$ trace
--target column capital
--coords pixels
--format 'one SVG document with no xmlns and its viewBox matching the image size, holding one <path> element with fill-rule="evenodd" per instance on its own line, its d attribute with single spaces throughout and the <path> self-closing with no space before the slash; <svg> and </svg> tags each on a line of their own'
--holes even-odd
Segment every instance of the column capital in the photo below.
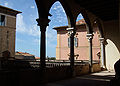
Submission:
<svg viewBox="0 0 120 86">
<path fill-rule="evenodd" d="M 65 29 L 68 31 L 68 36 L 74 36 L 75 34 L 74 27 L 69 28 Z"/>
<path fill-rule="evenodd" d="M 105 39 L 103 38 L 99 38 L 100 42 L 103 43 L 104 43 Z"/>
<path fill-rule="evenodd" d="M 35 20 L 38 22 L 38 26 L 42 27 L 46 26 L 50 26 L 49 25 L 50 20 L 49 19 L 41 18 L 39 20 L 39 18 Z"/>
<path fill-rule="evenodd" d="M 92 34 L 91 34 L 87 34 L 86 37 L 88 40 L 88 42 L 91 38 L 92 40 L 94 35 Z"/>
</svg>

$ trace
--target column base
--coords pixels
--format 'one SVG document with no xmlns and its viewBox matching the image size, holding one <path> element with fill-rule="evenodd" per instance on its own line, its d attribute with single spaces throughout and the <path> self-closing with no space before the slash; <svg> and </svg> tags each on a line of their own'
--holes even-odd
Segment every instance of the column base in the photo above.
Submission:
<svg viewBox="0 0 120 86">
<path fill-rule="evenodd" d="M 104 71 L 108 69 L 104 66 L 102 66 L 101 69 L 101 71 Z"/>
</svg>

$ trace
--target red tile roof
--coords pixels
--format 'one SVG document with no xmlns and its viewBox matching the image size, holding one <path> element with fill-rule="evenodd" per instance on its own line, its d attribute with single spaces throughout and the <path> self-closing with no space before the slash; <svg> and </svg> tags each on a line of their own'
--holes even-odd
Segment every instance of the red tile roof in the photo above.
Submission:
<svg viewBox="0 0 120 86">
<path fill-rule="evenodd" d="M 82 25 L 86 24 L 84 19 L 82 19 L 78 21 L 77 20 L 76 25 Z M 61 26 L 59 27 L 55 27 L 52 29 L 58 30 L 63 29 L 61 30 L 65 29 L 65 31 L 68 26 Z"/>
<path fill-rule="evenodd" d="M 40 59 L 40 57 L 35 57 L 35 59 Z"/>
<path fill-rule="evenodd" d="M 86 24 L 84 19 L 82 19 L 78 21 L 77 20 L 76 25 Z"/>
<path fill-rule="evenodd" d="M 16 52 L 15 55 L 19 55 L 30 56 L 34 56 L 34 55 L 24 52 Z"/>
</svg>

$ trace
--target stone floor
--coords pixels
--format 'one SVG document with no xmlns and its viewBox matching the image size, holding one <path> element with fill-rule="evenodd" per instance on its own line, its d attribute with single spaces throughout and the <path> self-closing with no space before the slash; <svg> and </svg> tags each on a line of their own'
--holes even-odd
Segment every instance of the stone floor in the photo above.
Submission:
<svg viewBox="0 0 120 86">
<path fill-rule="evenodd" d="M 91 75 L 85 75 L 73 78 L 65 80 L 63 80 L 55 82 L 42 85 L 40 86 L 109 86 L 109 83 L 112 78 L 116 76 L 114 76 L 115 74 L 115 72 L 113 71 L 110 72 L 106 71 L 102 71 L 102 72 L 90 74 Z"/>
</svg>

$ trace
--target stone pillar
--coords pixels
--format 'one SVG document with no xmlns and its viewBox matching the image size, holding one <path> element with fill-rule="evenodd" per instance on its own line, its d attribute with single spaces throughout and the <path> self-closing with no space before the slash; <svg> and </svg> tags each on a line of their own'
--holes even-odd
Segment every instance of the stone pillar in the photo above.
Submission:
<svg viewBox="0 0 120 86">
<path fill-rule="evenodd" d="M 75 75 L 74 66 L 74 37 L 75 31 L 74 33 L 74 28 L 67 28 L 69 37 L 70 37 L 70 61 L 71 73 L 72 77 L 76 76 Z"/>
<path fill-rule="evenodd" d="M 90 73 L 93 72 L 93 65 L 92 67 L 93 62 L 92 49 L 92 44 L 93 34 L 88 34 L 86 35 L 89 43 L 89 69 L 90 67 L 89 71 Z"/>
<path fill-rule="evenodd" d="M 45 68 L 46 66 L 46 61 L 45 63 L 46 57 L 46 27 L 50 24 L 47 24 L 51 21 L 48 19 L 36 19 L 37 23 L 38 21 L 38 26 L 40 26 L 41 35 L 40 38 L 41 36 L 40 43 L 40 66 L 41 68 Z"/>
<path fill-rule="evenodd" d="M 104 42 L 104 38 L 99 38 L 100 42 L 101 50 L 101 67 L 105 69 L 106 68 L 105 59 L 105 47 Z"/>
<path fill-rule="evenodd" d="M 70 64 L 73 68 L 74 64 L 74 28 L 67 28 L 69 37 L 70 37 Z"/>
<path fill-rule="evenodd" d="M 74 36 L 73 32 L 70 36 L 70 63 L 71 67 L 74 67 Z"/>
</svg>

